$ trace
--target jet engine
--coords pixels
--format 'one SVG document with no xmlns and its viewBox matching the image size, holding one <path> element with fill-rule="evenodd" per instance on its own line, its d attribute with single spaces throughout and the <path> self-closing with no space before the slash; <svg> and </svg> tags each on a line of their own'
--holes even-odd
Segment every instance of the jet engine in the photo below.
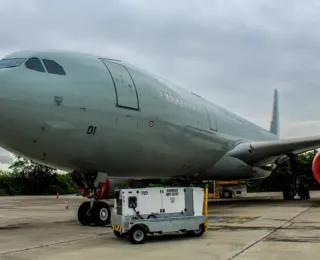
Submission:
<svg viewBox="0 0 320 260">
<path fill-rule="evenodd" d="M 316 181 L 320 184 L 320 152 L 318 152 L 314 158 L 313 160 L 312 167 L 313 175 Z"/>
</svg>

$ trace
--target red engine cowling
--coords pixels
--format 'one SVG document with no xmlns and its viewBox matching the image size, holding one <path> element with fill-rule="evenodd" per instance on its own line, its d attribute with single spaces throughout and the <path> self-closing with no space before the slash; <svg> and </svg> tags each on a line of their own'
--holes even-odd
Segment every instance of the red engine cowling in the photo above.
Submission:
<svg viewBox="0 0 320 260">
<path fill-rule="evenodd" d="M 320 184 L 320 152 L 318 152 L 314 158 L 313 160 L 312 167 L 313 175 L 316 181 Z"/>
</svg>

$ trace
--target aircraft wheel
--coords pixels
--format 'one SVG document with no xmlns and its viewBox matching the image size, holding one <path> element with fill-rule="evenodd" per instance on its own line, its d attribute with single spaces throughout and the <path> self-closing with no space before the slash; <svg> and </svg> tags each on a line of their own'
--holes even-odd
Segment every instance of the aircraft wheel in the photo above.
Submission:
<svg viewBox="0 0 320 260">
<path fill-rule="evenodd" d="M 299 193 L 300 199 L 305 200 L 310 198 L 310 193 L 309 186 L 306 184 L 301 184 L 299 188 Z"/>
<path fill-rule="evenodd" d="M 77 216 L 78 214 L 78 220 L 82 225 L 86 226 L 90 224 L 92 220 L 91 216 L 87 214 L 90 208 L 90 203 L 91 202 L 87 201 L 81 204 L 78 210 Z"/>
<path fill-rule="evenodd" d="M 295 196 L 295 192 L 293 187 L 289 186 L 290 187 L 286 187 L 283 191 L 283 199 L 286 200 L 293 200 Z"/>
<path fill-rule="evenodd" d="M 93 221 L 97 226 L 104 226 L 110 224 L 111 213 L 109 205 L 106 202 L 102 201 L 97 201 L 99 202 L 95 203 L 92 209 L 92 213 L 91 213 Z"/>
</svg>

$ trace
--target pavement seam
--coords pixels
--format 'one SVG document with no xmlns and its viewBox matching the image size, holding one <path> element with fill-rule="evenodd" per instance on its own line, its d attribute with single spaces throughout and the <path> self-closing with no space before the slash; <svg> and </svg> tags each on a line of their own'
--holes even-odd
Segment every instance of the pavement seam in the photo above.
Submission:
<svg viewBox="0 0 320 260">
<path fill-rule="evenodd" d="M 230 260 L 234 259 L 238 256 L 252 247 L 268 237 L 269 236 L 279 230 L 283 228 L 283 226 L 284 226 L 289 223 L 293 220 L 301 215 L 311 208 L 313 206 L 310 206 L 304 210 L 293 217 L 280 226 L 275 228 L 270 232 L 266 234 L 266 235 L 259 239 L 260 240 L 255 241 L 247 246 L 239 252 L 234 255 L 230 258 L 227 259 Z"/>
<path fill-rule="evenodd" d="M 97 234 L 93 236 L 88 236 L 83 238 L 73 239 L 63 241 L 55 242 L 50 243 L 41 245 L 26 247 L 26 248 L 9 251 L 1 253 L 0 252 L 0 256 L 3 255 L 7 255 L 22 252 L 31 250 L 36 249 L 53 246 L 56 245 L 63 244 L 80 241 L 83 240 L 96 238 L 101 237 L 108 235 L 109 234 L 103 233 L 99 234 Z"/>
</svg>

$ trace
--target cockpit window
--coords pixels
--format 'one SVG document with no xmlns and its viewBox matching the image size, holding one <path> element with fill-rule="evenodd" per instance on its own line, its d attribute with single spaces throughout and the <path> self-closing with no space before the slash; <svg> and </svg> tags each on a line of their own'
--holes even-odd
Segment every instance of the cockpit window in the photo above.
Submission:
<svg viewBox="0 0 320 260">
<path fill-rule="evenodd" d="M 0 60 L 0 69 L 7 68 L 17 67 L 21 65 L 26 59 L 24 58 L 13 58 L 11 59 L 4 59 Z"/>
<path fill-rule="evenodd" d="M 29 58 L 25 64 L 25 66 L 29 69 L 34 70 L 40 72 L 45 72 L 45 70 L 40 60 L 40 59 L 33 57 L 34 58 Z"/>
<path fill-rule="evenodd" d="M 60 65 L 54 61 L 52 60 L 44 59 L 42 60 L 46 68 L 48 73 L 60 75 L 66 75 L 65 71 L 64 70 L 61 65 Z"/>
</svg>

